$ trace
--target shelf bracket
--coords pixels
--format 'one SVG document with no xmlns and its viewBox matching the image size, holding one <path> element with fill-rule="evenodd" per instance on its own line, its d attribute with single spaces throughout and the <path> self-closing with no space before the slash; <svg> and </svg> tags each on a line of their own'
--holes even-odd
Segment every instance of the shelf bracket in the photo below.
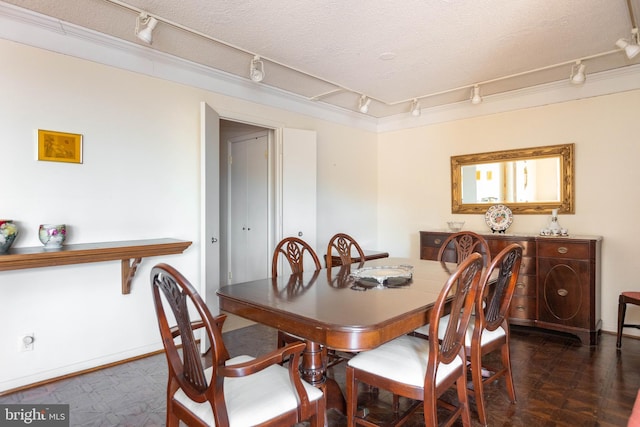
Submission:
<svg viewBox="0 0 640 427">
<path fill-rule="evenodd" d="M 122 294 L 125 295 L 130 293 L 131 289 L 131 283 L 136 272 L 138 266 L 141 262 L 142 258 L 136 258 L 132 260 L 130 259 L 121 259 L 122 273 Z"/>
</svg>

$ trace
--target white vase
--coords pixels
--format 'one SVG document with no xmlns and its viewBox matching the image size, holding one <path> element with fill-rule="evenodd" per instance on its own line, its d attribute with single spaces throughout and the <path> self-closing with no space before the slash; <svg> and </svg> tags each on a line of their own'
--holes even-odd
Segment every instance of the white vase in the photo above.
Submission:
<svg viewBox="0 0 640 427">
<path fill-rule="evenodd" d="M 557 235 L 561 234 L 561 227 L 558 221 L 558 209 L 552 209 L 551 220 L 551 221 L 549 225 L 549 229 L 553 235 Z"/>
</svg>

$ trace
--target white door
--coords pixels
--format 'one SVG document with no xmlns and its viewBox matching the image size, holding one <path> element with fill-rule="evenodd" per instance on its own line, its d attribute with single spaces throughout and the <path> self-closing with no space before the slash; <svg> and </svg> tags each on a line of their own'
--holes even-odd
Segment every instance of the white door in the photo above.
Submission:
<svg viewBox="0 0 640 427">
<path fill-rule="evenodd" d="M 230 240 L 229 244 L 230 252 L 230 283 L 238 283 L 267 277 L 270 256 L 269 239 L 268 191 L 269 187 L 268 146 L 268 139 L 267 134 L 234 140 L 231 144 L 230 175 L 230 191 L 229 195 L 230 203 L 229 232 Z"/>
<path fill-rule="evenodd" d="M 219 160 L 220 147 L 219 140 L 219 116 L 216 111 L 202 101 L 200 111 L 201 115 L 200 119 L 201 155 L 201 251 L 201 278 L 199 292 L 205 301 L 211 312 L 216 314 L 220 311 L 216 292 L 219 287 L 220 279 L 220 255 L 219 238 L 220 234 L 219 221 L 219 195 L 220 191 Z M 201 332 L 201 353 L 205 353 L 210 345 L 204 332 Z"/>
<path fill-rule="evenodd" d="M 280 148 L 281 160 L 281 238 L 293 236 L 303 239 L 314 249 L 322 262 L 325 249 L 316 247 L 316 201 L 317 197 L 316 184 L 317 159 L 316 140 L 316 131 L 293 129 L 283 129 L 282 136 L 282 144 Z M 313 264 L 308 264 L 308 257 L 305 261 L 305 271 L 314 269 Z M 282 271 L 286 271 L 287 266 L 281 265 Z"/>
<path fill-rule="evenodd" d="M 201 288 L 200 292 L 212 313 L 219 313 L 218 299 L 216 294 L 220 281 L 220 268 L 219 261 L 220 255 L 219 240 L 220 236 L 219 219 L 219 195 L 220 191 L 219 162 L 220 145 L 219 138 L 219 114 L 204 102 L 201 102 L 201 167 L 202 171 L 201 182 L 201 228 L 202 232 L 201 239 Z"/>
</svg>

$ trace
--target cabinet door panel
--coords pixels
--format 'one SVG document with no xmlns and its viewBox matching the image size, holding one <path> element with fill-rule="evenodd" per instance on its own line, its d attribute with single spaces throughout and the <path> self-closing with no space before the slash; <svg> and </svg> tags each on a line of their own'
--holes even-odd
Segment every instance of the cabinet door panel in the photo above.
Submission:
<svg viewBox="0 0 640 427">
<path fill-rule="evenodd" d="M 572 326 L 585 328 L 589 328 L 589 292 L 588 288 L 589 280 L 589 262 L 570 260 L 560 261 L 556 259 L 540 258 L 538 264 L 541 277 L 539 293 L 539 320 Z"/>
</svg>

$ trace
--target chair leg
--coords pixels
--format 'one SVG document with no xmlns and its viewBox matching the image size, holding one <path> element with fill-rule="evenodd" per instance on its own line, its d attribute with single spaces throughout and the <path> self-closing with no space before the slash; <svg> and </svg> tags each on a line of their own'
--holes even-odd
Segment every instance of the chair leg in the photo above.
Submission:
<svg viewBox="0 0 640 427">
<path fill-rule="evenodd" d="M 617 335 L 616 348 L 620 349 L 621 347 L 622 332 L 626 313 L 626 303 L 624 302 L 624 298 L 621 294 L 619 298 L 618 317 L 618 322 Z"/>
<path fill-rule="evenodd" d="M 175 414 L 170 404 L 167 406 L 166 419 L 166 426 L 169 427 L 178 427 L 179 425 L 179 419 Z"/>
<path fill-rule="evenodd" d="M 354 369 L 348 366 L 346 368 L 346 388 L 347 418 L 347 427 L 353 427 L 355 424 L 355 417 L 357 409 L 357 400 L 358 392 L 357 387 L 358 387 L 354 374 Z"/>
<path fill-rule="evenodd" d="M 503 346 L 501 351 L 502 353 L 502 360 L 503 366 L 506 386 L 511 402 L 514 403 L 516 402 L 516 396 L 514 384 L 513 380 L 511 364 L 510 359 L 510 351 L 509 342 L 506 342 Z"/>
<path fill-rule="evenodd" d="M 431 392 L 427 393 L 426 389 L 424 395 L 423 408 L 423 412 L 425 424 L 426 427 L 437 427 L 438 423 L 437 410 L 438 412 L 437 397 Z"/>
<path fill-rule="evenodd" d="M 480 351 L 475 350 L 471 350 L 471 372 L 473 387 L 473 393 L 475 398 L 479 421 L 482 425 L 486 426 L 487 424 L 484 400 L 482 370 L 482 356 Z"/>
<path fill-rule="evenodd" d="M 310 427 L 323 427 L 328 425 L 325 402 L 326 396 L 318 401 L 315 414 L 309 419 L 309 423 Z"/>
<path fill-rule="evenodd" d="M 464 369 L 464 375 L 456 381 L 456 384 L 458 395 L 459 404 L 461 408 L 461 414 L 462 422 L 464 427 L 471 427 L 471 419 L 470 412 L 468 395 L 466 381 L 466 369 Z"/>
</svg>

